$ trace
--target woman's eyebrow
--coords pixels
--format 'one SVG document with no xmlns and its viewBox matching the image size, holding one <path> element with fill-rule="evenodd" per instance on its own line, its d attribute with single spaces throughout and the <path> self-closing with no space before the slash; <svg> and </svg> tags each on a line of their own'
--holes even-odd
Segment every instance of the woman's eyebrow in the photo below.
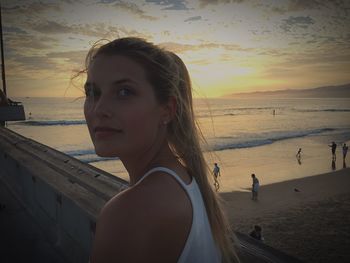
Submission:
<svg viewBox="0 0 350 263">
<path fill-rule="evenodd" d="M 113 87 L 114 86 L 127 83 L 136 84 L 138 83 L 133 80 L 129 78 L 121 78 L 123 79 L 116 80 L 112 82 Z"/>
<path fill-rule="evenodd" d="M 137 82 L 129 78 L 121 78 L 123 79 L 116 80 L 112 82 L 112 86 L 116 86 L 122 84 L 129 83 L 133 84 L 137 84 Z M 85 81 L 84 87 L 85 89 L 90 88 L 92 88 L 97 87 L 96 83 L 87 81 L 86 83 Z"/>
</svg>

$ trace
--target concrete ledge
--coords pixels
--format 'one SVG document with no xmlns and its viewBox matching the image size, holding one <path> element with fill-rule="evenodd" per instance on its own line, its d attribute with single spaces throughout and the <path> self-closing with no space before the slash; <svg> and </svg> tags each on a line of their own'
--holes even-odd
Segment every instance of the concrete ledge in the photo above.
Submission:
<svg viewBox="0 0 350 263">
<path fill-rule="evenodd" d="M 88 262 L 94 234 L 96 218 L 105 202 L 128 186 L 127 182 L 92 166 L 79 161 L 51 148 L 17 134 L 0 126 L 0 203 L 4 200 L 9 203 L 10 208 L 0 213 L 13 210 L 13 214 L 8 213 L 1 222 L 0 229 L 3 224 L 12 226 L 2 232 L 0 238 L 0 256 L 1 262 L 44 262 L 70 262 L 75 263 Z M 301 262 L 297 259 L 289 256 L 240 233 L 236 233 L 240 246 L 238 253 L 243 262 L 273 262 L 277 263 L 286 262 Z M 25 235 L 35 239 L 35 244 L 29 243 L 33 240 L 25 240 Z M 18 240 L 25 241 L 23 246 L 18 248 Z M 2 238 L 4 237 L 17 239 L 11 242 Z M 34 248 L 35 251 L 27 251 Z"/>
<path fill-rule="evenodd" d="M 127 187 L 128 183 L 123 180 L 94 167 L 81 162 L 49 147 L 19 135 L 5 128 L 0 127 L 0 179 L 35 219 L 46 234 L 49 242 L 61 253 L 68 262 L 87 262 L 91 247 L 96 219 L 100 210 L 106 201 L 119 192 Z"/>
</svg>

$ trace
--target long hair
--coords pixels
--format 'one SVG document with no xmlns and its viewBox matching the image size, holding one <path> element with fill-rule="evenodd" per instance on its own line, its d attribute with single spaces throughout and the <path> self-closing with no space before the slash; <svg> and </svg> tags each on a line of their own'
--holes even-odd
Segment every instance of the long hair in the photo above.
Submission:
<svg viewBox="0 0 350 263">
<path fill-rule="evenodd" d="M 195 119 L 192 100 L 192 89 L 190 77 L 187 68 L 181 59 L 175 54 L 146 41 L 143 39 L 130 37 L 117 39 L 101 46 L 93 46 L 90 50 L 85 61 L 85 70 L 86 72 L 93 59 L 100 55 L 122 55 L 133 59 L 144 67 L 148 80 L 152 84 L 158 103 L 162 104 L 167 102 L 172 96 L 176 101 L 176 112 L 174 117 L 169 124 L 167 128 L 168 136 L 167 140 L 170 147 L 179 160 L 186 168 L 189 174 L 194 177 L 200 189 L 203 198 L 213 235 L 216 242 L 221 251 L 224 262 L 239 262 L 232 240 L 233 235 L 221 204 L 221 200 L 210 185 L 209 178 L 210 170 L 205 161 L 201 148 L 200 143 L 203 137 Z"/>
</svg>

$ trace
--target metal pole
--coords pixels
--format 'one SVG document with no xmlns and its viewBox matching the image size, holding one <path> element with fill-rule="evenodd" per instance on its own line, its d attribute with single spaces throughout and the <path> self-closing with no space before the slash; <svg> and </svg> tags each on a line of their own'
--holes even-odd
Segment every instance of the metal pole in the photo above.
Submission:
<svg viewBox="0 0 350 263">
<path fill-rule="evenodd" d="M 2 24 L 1 7 L 1 3 L 0 6 L 0 35 L 1 53 L 1 58 L 2 72 L 2 76 L 3 90 L 5 95 L 7 95 L 6 87 L 5 70 L 4 54 L 3 43 L 3 39 Z"/>
</svg>

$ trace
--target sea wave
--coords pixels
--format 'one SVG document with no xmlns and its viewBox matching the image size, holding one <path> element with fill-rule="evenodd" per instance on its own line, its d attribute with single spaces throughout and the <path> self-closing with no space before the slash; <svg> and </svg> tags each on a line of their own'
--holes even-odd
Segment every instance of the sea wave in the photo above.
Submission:
<svg viewBox="0 0 350 263">
<path fill-rule="evenodd" d="M 254 147 L 261 146 L 274 143 L 274 142 L 283 140 L 296 138 L 319 134 L 327 132 L 331 132 L 337 130 L 332 128 L 321 128 L 319 129 L 315 129 L 303 131 L 288 131 L 276 132 L 264 133 L 257 135 L 252 135 L 251 138 L 242 139 L 234 138 L 217 138 L 219 142 L 214 143 L 211 150 L 218 151 L 232 149 L 249 148 Z"/>
<path fill-rule="evenodd" d="M 91 157 L 84 157 L 76 158 L 85 163 L 90 163 L 88 164 L 95 163 L 104 161 L 117 160 L 119 159 L 117 158 L 111 158 L 101 157 L 95 156 L 97 157 L 93 157 L 89 156 Z"/>
<path fill-rule="evenodd" d="M 29 126 L 64 126 L 77 125 L 81 125 L 86 124 L 86 121 L 84 120 L 36 120 L 38 121 L 33 120 L 29 120 L 27 121 L 23 121 L 15 123 L 17 124 Z"/>
<path fill-rule="evenodd" d="M 86 149 L 82 150 L 78 150 L 64 151 L 65 154 L 76 157 L 78 156 L 91 155 L 95 154 L 95 151 L 92 149 Z"/>
<path fill-rule="evenodd" d="M 296 109 L 296 111 L 303 112 L 350 112 L 350 109 Z"/>
<path fill-rule="evenodd" d="M 236 108 L 215 109 L 211 110 L 205 109 L 201 109 L 200 111 L 196 112 L 196 117 L 201 118 L 211 117 L 211 118 L 215 117 L 226 116 L 233 116 L 240 115 L 253 114 L 261 112 L 265 112 L 267 111 L 272 113 L 273 110 L 281 111 L 284 108 L 278 107 L 238 107 Z"/>
</svg>

